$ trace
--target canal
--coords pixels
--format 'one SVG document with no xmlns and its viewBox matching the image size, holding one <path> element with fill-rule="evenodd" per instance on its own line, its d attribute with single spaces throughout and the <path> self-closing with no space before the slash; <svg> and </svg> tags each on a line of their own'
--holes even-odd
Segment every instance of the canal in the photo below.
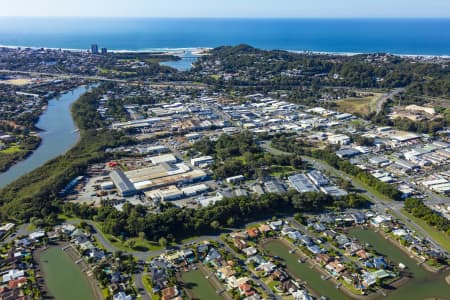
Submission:
<svg viewBox="0 0 450 300">
<path fill-rule="evenodd" d="M 41 116 L 36 126 L 42 130 L 40 134 L 41 140 L 40 146 L 29 156 L 24 160 L 14 165 L 5 172 L 0 174 L 0 189 L 29 172 L 41 166 L 51 159 L 63 154 L 76 144 L 79 134 L 72 118 L 71 113 L 71 104 L 77 100 L 82 94 L 88 91 L 89 87 L 81 86 L 71 91 L 61 95 L 49 101 L 47 110 Z"/>
<path fill-rule="evenodd" d="M 80 269 L 60 247 L 52 247 L 42 253 L 39 259 L 39 262 L 42 267 L 46 286 L 52 295 L 59 300 L 95 300 L 94 292 L 93 292 L 86 276 L 82 273 Z"/>
<path fill-rule="evenodd" d="M 333 283 L 327 280 L 322 280 L 321 275 L 318 271 L 311 269 L 311 266 L 307 263 L 298 263 L 298 255 L 289 253 L 289 249 L 279 240 L 273 240 L 264 245 L 264 248 L 274 255 L 276 255 L 283 259 L 289 272 L 296 277 L 307 283 L 307 287 L 312 289 L 317 294 L 321 296 L 325 296 L 333 300 L 345 300 L 349 298 L 337 289 Z"/>
<path fill-rule="evenodd" d="M 450 287 L 445 281 L 445 276 L 449 274 L 449 271 L 439 274 L 435 274 L 427 271 L 417 264 L 418 263 L 407 255 L 407 254 L 391 243 L 383 238 L 380 234 L 368 229 L 355 228 L 350 230 L 349 234 L 364 243 L 368 243 L 374 247 L 379 252 L 397 264 L 401 263 L 405 264 L 410 272 L 412 273 L 413 277 L 407 284 L 394 291 L 384 298 L 383 299 L 391 300 L 436 299 L 450 299 Z"/>
</svg>

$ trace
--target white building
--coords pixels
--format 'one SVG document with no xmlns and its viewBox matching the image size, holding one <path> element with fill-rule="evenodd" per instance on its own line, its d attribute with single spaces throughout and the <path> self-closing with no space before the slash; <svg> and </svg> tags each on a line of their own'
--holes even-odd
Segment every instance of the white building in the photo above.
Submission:
<svg viewBox="0 0 450 300">
<path fill-rule="evenodd" d="M 204 165 L 210 165 L 214 163 L 214 160 L 212 156 L 204 156 L 200 157 L 191 159 L 191 165 L 196 167 Z"/>
</svg>

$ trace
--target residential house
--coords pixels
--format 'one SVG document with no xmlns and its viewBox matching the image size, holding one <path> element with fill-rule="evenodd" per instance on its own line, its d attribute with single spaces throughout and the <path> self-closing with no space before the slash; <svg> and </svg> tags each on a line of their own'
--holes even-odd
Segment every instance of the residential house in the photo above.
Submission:
<svg viewBox="0 0 450 300">
<path fill-rule="evenodd" d="M 261 233 L 266 233 L 272 231 L 271 227 L 266 224 L 263 224 L 259 226 L 258 229 Z"/>
<path fill-rule="evenodd" d="M 217 277 L 222 280 L 225 280 L 230 277 L 236 274 L 236 271 L 231 268 L 233 267 L 229 266 L 225 266 L 217 270 Z"/>
<path fill-rule="evenodd" d="M 271 276 L 273 280 L 282 282 L 285 281 L 286 281 L 290 278 L 288 274 L 283 269 L 279 268 L 273 272 Z"/>
<path fill-rule="evenodd" d="M 335 259 L 336 260 L 329 262 L 326 266 L 325 264 L 325 269 L 329 271 L 330 273 L 331 274 L 336 277 L 344 271 L 346 270 L 346 268 L 339 260 Z"/>
<path fill-rule="evenodd" d="M 209 254 L 205 257 L 205 261 L 206 263 L 209 262 L 213 263 L 218 261 L 222 258 L 220 253 L 214 248 L 213 248 L 207 253 Z"/>
<path fill-rule="evenodd" d="M 283 225 L 283 221 L 282 220 L 279 220 L 271 222 L 270 221 L 269 225 L 271 229 L 277 231 L 281 230 L 281 229 Z"/>
<path fill-rule="evenodd" d="M 251 296 L 255 294 L 255 292 L 251 286 L 247 283 L 246 283 L 239 285 L 239 292 L 243 295 L 247 297 Z"/>
<path fill-rule="evenodd" d="M 295 230 L 296 231 L 289 232 L 287 236 L 291 239 L 295 241 L 299 240 L 303 238 L 303 235 L 299 232 Z"/>
<path fill-rule="evenodd" d="M 332 261 L 332 259 L 329 255 L 322 253 L 315 255 L 315 260 L 320 264 L 323 266 L 327 264 Z"/>
<path fill-rule="evenodd" d="M 127 294 L 121 291 L 121 292 L 118 293 L 113 296 L 113 300 L 132 300 L 132 296 L 131 295 L 127 295 Z"/>
<path fill-rule="evenodd" d="M 246 255 L 246 256 L 250 257 L 248 256 L 252 256 L 258 253 L 258 250 L 256 248 L 252 247 L 250 247 L 246 248 L 242 249 L 242 250 Z"/>
<path fill-rule="evenodd" d="M 249 237 L 250 238 L 257 238 L 259 236 L 259 232 L 257 228 L 250 228 L 246 230 Z"/>
<path fill-rule="evenodd" d="M 171 300 L 179 296 L 179 291 L 177 287 L 178 286 L 172 286 L 174 287 L 169 287 L 162 290 L 161 293 L 161 300 Z"/>
<path fill-rule="evenodd" d="M 240 250 L 242 250 L 247 247 L 247 242 L 244 240 L 240 238 L 235 237 L 234 240 L 234 245 Z"/>
<path fill-rule="evenodd" d="M 268 276 L 269 275 L 276 269 L 276 265 L 270 262 L 265 262 L 256 267 L 256 270 L 260 270 L 264 272 L 264 276 Z"/>
</svg>

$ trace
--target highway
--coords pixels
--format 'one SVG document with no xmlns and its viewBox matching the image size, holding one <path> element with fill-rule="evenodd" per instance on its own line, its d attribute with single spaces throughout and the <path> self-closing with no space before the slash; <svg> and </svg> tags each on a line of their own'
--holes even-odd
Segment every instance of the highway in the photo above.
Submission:
<svg viewBox="0 0 450 300">
<path fill-rule="evenodd" d="M 126 83 L 132 85 L 140 85 L 145 84 L 148 86 L 157 88 L 172 87 L 176 88 L 179 87 L 185 87 L 199 89 L 205 89 L 207 86 L 203 84 L 194 83 L 190 82 L 165 82 L 151 83 L 147 81 L 130 80 L 124 79 L 111 78 L 100 76 L 94 76 L 74 74 L 62 73 L 51 73 L 28 71 L 20 71 L 12 70 L 0 69 L 0 73 L 13 74 L 19 74 L 28 75 L 32 77 L 47 76 L 51 77 L 55 77 L 55 79 L 78 79 L 94 81 L 101 81 L 121 83 Z"/>
<path fill-rule="evenodd" d="M 406 89 L 402 88 L 398 88 L 393 90 L 388 93 L 384 94 L 381 98 L 377 100 L 376 105 L 377 115 L 381 113 L 386 102 L 393 97 L 398 94 L 402 92 Z"/>
</svg>

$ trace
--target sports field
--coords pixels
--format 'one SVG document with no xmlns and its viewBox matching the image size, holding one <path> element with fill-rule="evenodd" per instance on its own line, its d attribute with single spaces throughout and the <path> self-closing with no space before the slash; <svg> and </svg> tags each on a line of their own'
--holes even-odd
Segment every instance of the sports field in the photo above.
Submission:
<svg viewBox="0 0 450 300">
<path fill-rule="evenodd" d="M 95 298 L 86 277 L 81 271 L 78 266 L 76 266 L 65 252 L 59 247 L 51 247 L 40 255 L 39 262 L 43 271 L 46 285 L 50 293 L 58 300 L 95 300 Z"/>
</svg>

